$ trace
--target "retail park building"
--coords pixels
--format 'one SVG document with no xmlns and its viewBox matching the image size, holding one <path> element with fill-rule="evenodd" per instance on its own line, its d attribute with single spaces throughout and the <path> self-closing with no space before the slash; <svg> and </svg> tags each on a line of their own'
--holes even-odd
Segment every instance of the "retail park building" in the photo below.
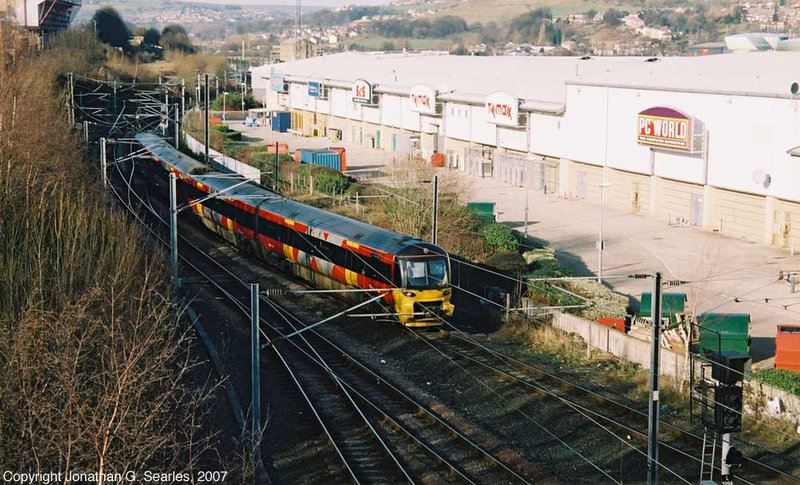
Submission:
<svg viewBox="0 0 800 485">
<path fill-rule="evenodd" d="M 800 247 L 800 104 L 796 82 L 800 83 L 800 52 L 768 51 L 674 58 L 482 57 L 451 56 L 438 53 L 346 53 L 252 68 L 253 89 L 270 110 L 292 111 L 292 130 L 302 136 L 322 136 L 393 152 L 398 158 L 419 155 L 430 161 L 433 152 L 444 153 L 446 168 L 498 179 L 503 182 L 566 197 L 599 201 L 604 190 L 607 206 L 656 217 L 668 223 L 693 225 L 739 238 L 782 247 Z"/>
</svg>

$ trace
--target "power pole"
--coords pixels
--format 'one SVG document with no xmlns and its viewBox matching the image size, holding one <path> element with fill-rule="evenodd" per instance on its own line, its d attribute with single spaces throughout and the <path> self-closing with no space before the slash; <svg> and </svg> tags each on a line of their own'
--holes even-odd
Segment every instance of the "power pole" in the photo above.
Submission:
<svg viewBox="0 0 800 485">
<path fill-rule="evenodd" d="M 100 141 L 100 162 L 102 185 L 105 190 L 107 187 L 107 158 L 106 147 L 107 139 L 101 136 Z"/>
<path fill-rule="evenodd" d="M 68 73 L 68 90 L 69 88 L 67 103 L 68 116 L 68 120 L 72 128 L 70 129 L 74 129 L 75 121 L 75 114 L 74 91 L 74 77 L 73 73 Z"/>
<path fill-rule="evenodd" d="M 180 148 L 180 118 L 179 107 L 178 102 L 174 104 L 175 119 L 174 128 L 175 144 L 175 148 L 178 149 Z"/>
<path fill-rule="evenodd" d="M 251 382 L 252 406 L 252 440 L 253 462 L 257 462 L 257 457 L 259 452 L 260 430 L 260 352 L 260 345 L 259 322 L 260 318 L 259 297 L 259 283 L 250 283 L 251 297 Z"/>
<path fill-rule="evenodd" d="M 209 151 L 210 122 L 209 115 L 209 78 L 208 74 L 205 74 L 205 87 L 204 120 L 204 134 L 205 156 L 205 163 L 209 163 L 210 158 Z"/>
<path fill-rule="evenodd" d="M 524 224 L 525 229 L 524 232 L 526 239 L 528 236 L 529 210 L 529 194 L 528 179 L 527 175 L 528 173 L 528 169 L 526 165 L 525 174 L 526 172 L 525 191 L 525 204 L 524 215 L 525 219 Z"/>
<path fill-rule="evenodd" d="M 296 1 L 295 26 L 295 60 L 300 60 L 300 40 L 301 6 L 301 0 Z"/>
<path fill-rule="evenodd" d="M 273 190 L 278 194 L 279 184 L 279 172 L 280 168 L 279 147 L 279 142 L 275 142 L 275 158 L 274 175 Z"/>
<path fill-rule="evenodd" d="M 163 135 L 166 137 L 168 133 L 169 115 L 169 92 L 165 88 L 165 93 L 164 116 L 164 130 Z"/>
<path fill-rule="evenodd" d="M 438 175 L 434 175 L 433 182 L 433 198 L 432 221 L 432 244 L 437 244 L 438 226 Z"/>
<path fill-rule="evenodd" d="M 175 173 L 170 173 L 169 178 L 170 186 L 169 190 L 170 204 L 170 256 L 172 279 L 172 292 L 176 294 L 179 288 L 178 271 L 178 264 L 177 213 L 177 185 Z"/>
<path fill-rule="evenodd" d="M 181 106 L 180 119 L 182 120 L 185 115 L 185 79 L 181 78 Z"/>
<path fill-rule="evenodd" d="M 115 80 L 112 87 L 113 89 L 113 115 L 114 117 L 118 116 L 117 109 L 117 81 Z"/>
<path fill-rule="evenodd" d="M 650 381 L 650 398 L 648 432 L 648 459 L 647 463 L 648 479 L 648 485 L 655 485 L 658 481 L 658 454 L 659 432 L 659 376 L 661 305 L 662 275 L 659 271 L 654 274 L 654 283 L 652 295 L 652 304 L 651 308 L 652 326 Z"/>
</svg>

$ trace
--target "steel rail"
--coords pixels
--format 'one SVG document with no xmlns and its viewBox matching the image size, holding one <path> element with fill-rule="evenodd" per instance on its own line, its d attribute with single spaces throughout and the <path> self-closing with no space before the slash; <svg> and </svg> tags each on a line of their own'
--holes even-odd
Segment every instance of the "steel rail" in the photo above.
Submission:
<svg viewBox="0 0 800 485">
<path fill-rule="evenodd" d="M 387 381 L 381 376 L 372 371 L 357 359 L 319 334 L 315 331 L 312 332 L 351 361 L 373 376 L 388 384 L 393 390 L 409 402 L 421 410 L 427 415 L 444 426 L 452 433 L 485 456 L 490 461 L 512 474 L 518 479 L 525 483 L 529 482 L 505 464 L 479 445 L 445 422 L 434 413 Z M 471 481 L 458 466 L 450 462 L 423 443 L 420 439 L 409 430 L 404 427 L 392 416 L 387 413 L 377 404 L 373 402 L 361 393 L 355 390 L 355 388 L 352 384 L 333 374 L 329 367 L 317 353 L 319 360 L 315 359 L 302 349 L 298 348 L 299 351 L 303 353 L 309 358 L 313 359 L 339 382 L 350 389 L 355 391 L 358 396 L 392 422 L 402 431 L 412 439 L 426 449 L 447 466 L 468 481 Z M 245 285 L 244 281 L 239 278 L 228 269 L 195 245 L 187 240 L 184 236 L 180 236 L 185 245 L 186 244 L 190 245 L 194 250 L 200 252 L 222 271 L 242 285 Z M 202 275 L 230 299 L 236 300 L 236 297 L 216 283 L 213 278 L 208 275 L 194 264 L 190 264 L 193 270 Z M 156 210 L 151 205 L 147 208 L 165 225 L 166 221 L 158 215 Z M 261 298 L 271 305 L 278 305 L 262 295 Z M 248 313 L 242 304 L 237 303 L 244 313 Z M 334 440 L 325 427 L 328 438 Z M 318 417 L 319 415 L 312 405 L 312 409 Z M 309 343 L 306 344 L 314 351 L 313 346 Z M 282 311 L 291 314 L 285 309 L 281 308 Z M 301 392 L 305 393 L 300 385 Z M 135 195 L 143 202 L 142 198 Z M 187 258 L 181 258 L 185 261 Z"/>
<path fill-rule="evenodd" d="M 284 365 L 286 370 L 311 410 L 320 426 L 351 477 L 358 483 L 356 476 L 350 464 L 345 458 L 330 431 L 323 421 L 318 411 L 301 385 L 297 377 L 280 351 L 274 347 L 275 353 Z M 183 253 L 178 257 L 187 265 L 207 280 L 218 291 L 224 295 L 246 316 L 250 316 L 250 309 L 229 291 L 191 262 Z M 134 208 L 126 203 L 111 183 L 110 185 L 116 197 L 153 236 L 165 246 L 169 247 L 169 242 L 160 235 L 144 221 Z M 216 264 L 222 270 L 228 273 L 243 286 L 243 281 L 198 248 L 182 235 L 179 235 L 180 240 L 190 247 Z M 150 203 L 145 201 L 127 184 L 129 189 L 150 212 L 153 217 L 164 225 L 169 225 L 157 212 Z M 268 338 L 268 336 L 260 329 L 261 334 Z M 118 169 L 120 176 L 124 178 L 122 172 Z"/>
<path fill-rule="evenodd" d="M 515 358 L 485 347 L 464 337 L 459 333 L 451 333 L 454 337 L 487 353 L 510 366 L 522 367 L 528 371 L 538 373 L 584 393 L 621 408 L 626 411 L 647 418 L 647 413 L 636 409 L 621 402 L 558 376 Z M 766 470 L 800 482 L 800 478 L 755 459 L 747 458 L 751 462 Z M 701 441 L 702 437 L 678 425 L 662 420 L 662 424 L 680 434 Z M 691 458 L 697 462 L 702 460 L 664 442 L 660 442 L 662 446 Z M 498 368 L 489 366 L 492 370 L 505 374 L 509 377 L 526 385 L 531 384 Z M 630 432 L 641 433 L 632 428 L 627 428 Z M 612 418 L 601 415 L 603 418 L 613 422 Z M 742 477 L 736 476 L 740 480 L 750 483 Z M 624 423 L 614 422 L 620 426 L 625 427 Z M 745 442 L 748 446 L 759 446 L 754 444 Z M 573 401 L 569 401 L 577 406 L 582 406 Z M 773 453 L 773 450 L 765 450 Z M 481 365 L 488 365 L 481 362 Z M 589 412 L 597 413 L 589 410 Z"/>
<path fill-rule="evenodd" d="M 332 341 L 315 330 L 310 332 L 337 352 L 341 354 L 356 366 L 364 371 L 371 377 L 376 379 L 385 384 L 396 394 L 420 410 L 427 416 L 459 438 L 468 445 L 483 455 L 497 466 L 504 469 L 525 483 L 529 483 L 525 478 L 520 475 L 503 462 L 494 456 L 485 448 L 471 439 L 448 423 L 425 405 L 417 401 L 407 393 L 395 385 L 384 376 L 371 369 L 359 359 L 348 352 Z M 301 323 L 300 319 L 289 311 L 271 300 L 266 300 L 271 304 L 277 306 L 281 312 L 291 317 Z M 451 465 L 454 470 L 458 471 L 457 466 Z M 414 436 L 409 433 L 410 436 L 416 440 Z M 391 419 L 387 414 L 386 417 Z"/>
</svg>

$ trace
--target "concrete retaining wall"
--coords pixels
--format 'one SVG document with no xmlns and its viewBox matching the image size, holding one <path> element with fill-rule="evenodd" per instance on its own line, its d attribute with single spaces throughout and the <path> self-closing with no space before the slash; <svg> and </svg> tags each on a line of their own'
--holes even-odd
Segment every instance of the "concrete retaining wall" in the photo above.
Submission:
<svg viewBox="0 0 800 485">
<path fill-rule="evenodd" d="M 638 339 L 616 330 L 572 315 L 557 312 L 553 314 L 551 322 L 554 327 L 568 333 L 573 333 L 583 338 L 592 347 L 611 354 L 633 363 L 641 365 L 645 369 L 650 369 L 650 342 Z M 755 381 L 746 381 L 745 386 L 745 407 L 750 413 L 757 409 L 769 416 L 796 421 L 800 421 L 800 397 L 783 390 Z M 660 354 L 660 375 L 680 381 L 686 376 L 687 363 L 684 356 L 662 347 Z M 766 405 L 770 400 L 774 400 L 771 405 Z"/>
<path fill-rule="evenodd" d="M 553 326 L 569 333 L 574 333 L 582 337 L 592 347 L 617 356 L 648 369 L 650 368 L 650 342 L 638 339 L 616 330 L 572 315 L 557 312 L 553 317 L 552 322 Z M 685 357 L 668 349 L 662 348 L 660 355 L 660 375 L 680 379 L 685 376 L 686 364 Z"/>
</svg>

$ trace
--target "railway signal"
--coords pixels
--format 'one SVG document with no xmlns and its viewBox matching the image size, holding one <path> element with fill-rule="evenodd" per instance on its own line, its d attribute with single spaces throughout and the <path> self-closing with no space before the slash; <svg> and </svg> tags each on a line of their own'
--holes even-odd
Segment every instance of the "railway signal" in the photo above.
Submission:
<svg viewBox="0 0 800 485">
<path fill-rule="evenodd" d="M 716 427 L 719 432 L 726 433 L 737 432 L 741 431 L 742 419 L 741 420 L 742 400 L 742 388 L 736 385 L 720 384 L 715 391 L 715 402 L 714 411 Z"/>
</svg>

